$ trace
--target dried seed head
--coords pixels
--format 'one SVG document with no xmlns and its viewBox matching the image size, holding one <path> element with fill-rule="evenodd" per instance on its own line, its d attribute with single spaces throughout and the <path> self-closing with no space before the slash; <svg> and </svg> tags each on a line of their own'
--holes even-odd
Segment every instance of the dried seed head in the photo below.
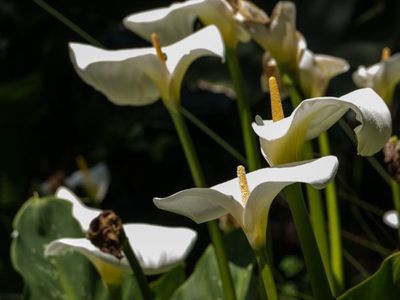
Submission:
<svg viewBox="0 0 400 300">
<path fill-rule="evenodd" d="M 122 249 L 123 243 L 126 238 L 121 219 L 111 210 L 108 210 L 103 212 L 90 223 L 89 231 L 88 231 L 86 236 L 91 242 L 94 245 L 101 250 L 101 251 L 112 255 L 119 259 L 123 258 Z"/>
<path fill-rule="evenodd" d="M 392 136 L 386 144 L 383 149 L 384 157 L 384 162 L 386 163 L 389 174 L 391 175 L 393 179 L 400 183 L 400 141 L 397 136 Z"/>
</svg>

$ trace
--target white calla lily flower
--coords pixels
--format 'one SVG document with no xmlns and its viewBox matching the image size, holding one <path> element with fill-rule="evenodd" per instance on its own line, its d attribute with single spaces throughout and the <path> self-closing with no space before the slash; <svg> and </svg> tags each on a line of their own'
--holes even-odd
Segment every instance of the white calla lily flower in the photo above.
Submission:
<svg viewBox="0 0 400 300">
<path fill-rule="evenodd" d="M 347 111 L 352 110 L 355 114 L 357 119 L 361 124 L 354 129 L 358 142 L 357 150 L 359 155 L 366 156 L 372 155 L 379 151 L 385 144 L 390 137 L 391 133 L 391 117 L 390 112 L 387 106 L 380 96 L 371 89 L 367 88 L 357 90 L 338 98 L 334 97 L 322 97 L 303 100 L 289 117 L 284 118 L 280 121 L 264 120 L 262 125 L 252 124 L 255 132 L 260 138 L 261 148 L 264 156 L 271 166 L 300 160 L 302 156 L 304 142 L 317 137 L 337 122 Z"/>
<path fill-rule="evenodd" d="M 209 26 L 172 45 L 163 48 L 162 50 L 166 57 L 165 64 L 158 56 L 155 48 L 143 48 L 124 50 L 106 50 L 88 45 L 73 43 L 69 44 L 71 59 L 78 74 L 85 82 L 104 94 L 113 103 L 119 105 L 133 105 L 137 106 L 150 104 L 161 98 L 169 105 L 175 106 L 177 104 L 170 101 L 179 101 L 181 84 L 186 71 L 193 61 L 203 56 L 209 56 L 224 57 L 224 45 L 218 29 L 214 26 Z"/>
<path fill-rule="evenodd" d="M 123 22 L 125 26 L 145 39 L 149 40 L 153 32 L 157 33 L 162 45 L 173 43 L 193 33 L 195 21 L 197 18 L 205 25 L 213 25 L 217 26 L 222 35 L 227 47 L 234 48 L 239 41 L 244 42 L 249 41 L 250 37 L 242 25 L 242 21 L 250 19 L 260 22 L 268 22 L 269 18 L 265 13 L 250 2 L 241 0 L 237 1 L 215 0 L 190 0 L 180 3 L 175 3 L 165 8 L 155 9 L 130 15 L 125 18 Z"/>
<path fill-rule="evenodd" d="M 175 227 L 169 227 L 146 224 L 124 224 L 123 227 L 130 244 L 135 253 L 141 267 L 146 275 L 160 274 L 169 270 L 183 261 L 192 249 L 197 238 L 197 233 L 189 228 Z M 62 238 L 54 241 L 47 245 L 45 252 L 49 256 L 62 254 L 68 251 L 76 251 L 86 256 L 96 267 L 103 278 L 108 283 L 119 280 L 123 272 L 131 272 L 129 264 L 125 257 L 120 260 L 110 254 L 102 252 L 96 247 L 86 238 Z M 90 222 L 102 212 L 101 210 L 87 207 L 67 188 L 60 187 L 55 197 L 69 201 L 72 205 L 72 213 L 74 217 L 80 224 L 84 232 L 88 231 Z"/>
<path fill-rule="evenodd" d="M 353 73 L 353 80 L 358 87 L 369 87 L 373 89 L 389 104 L 392 102 L 393 94 L 396 86 L 400 81 L 400 54 L 396 54 L 378 63 L 368 67 L 363 66 L 359 66 L 358 70 Z"/>
<path fill-rule="evenodd" d="M 397 211 L 393 210 L 391 210 L 386 212 L 385 212 L 383 216 L 383 222 L 390 227 L 394 229 L 398 229 L 399 227 L 399 219 Z"/>
<path fill-rule="evenodd" d="M 72 189 L 76 189 L 76 188 L 81 186 L 85 188 L 87 186 L 90 191 L 93 189 L 93 195 L 89 195 L 94 197 L 97 202 L 102 202 L 105 197 L 109 187 L 110 183 L 110 173 L 106 164 L 104 163 L 99 163 L 87 170 L 79 170 L 72 173 L 65 181 L 65 185 Z"/>
<path fill-rule="evenodd" d="M 349 65 L 346 60 L 332 56 L 320 54 L 315 54 L 309 50 L 305 50 L 301 58 L 299 65 L 299 78 L 302 91 L 306 97 L 320 97 L 324 95 L 328 86 L 330 80 L 334 77 L 349 70 Z"/>
<path fill-rule="evenodd" d="M 310 184 L 317 188 L 323 188 L 335 176 L 338 166 L 337 158 L 333 156 L 327 156 L 319 159 L 288 165 L 283 165 L 276 168 L 265 168 L 246 174 L 244 178 L 236 178 L 209 188 L 194 188 L 185 190 L 165 198 L 155 198 L 153 201 L 158 208 L 183 215 L 199 223 L 206 222 L 230 213 L 241 226 L 253 248 L 258 249 L 265 246 L 266 238 L 266 229 L 269 209 L 272 202 L 281 190 L 291 184 L 298 182 Z M 243 190 L 243 186 L 248 189 Z"/>
<path fill-rule="evenodd" d="M 285 71 L 292 71 L 297 68 L 302 54 L 306 47 L 306 42 L 304 38 L 296 28 L 296 7 L 293 2 L 285 1 L 279 1 L 274 8 L 271 17 L 271 22 L 266 25 L 247 21 L 246 26 L 253 39 L 264 49 L 268 51 L 271 55 Z"/>
</svg>

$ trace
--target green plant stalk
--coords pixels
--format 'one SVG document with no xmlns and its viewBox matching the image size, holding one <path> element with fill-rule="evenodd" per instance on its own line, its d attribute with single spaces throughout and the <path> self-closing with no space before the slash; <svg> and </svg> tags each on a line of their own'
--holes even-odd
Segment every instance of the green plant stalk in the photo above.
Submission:
<svg viewBox="0 0 400 300">
<path fill-rule="evenodd" d="M 336 285 L 335 291 L 340 294 L 344 291 L 344 287 L 343 256 L 342 249 L 341 228 L 338 203 L 336 191 L 336 186 L 334 180 L 326 186 L 325 192 L 327 207 L 328 222 L 330 246 L 330 253 L 332 273 L 334 277 Z M 318 138 L 321 156 L 326 156 L 331 154 L 328 136 L 327 132 L 323 132 Z"/>
<path fill-rule="evenodd" d="M 392 195 L 394 203 L 394 207 L 397 212 L 399 217 L 400 217 L 400 185 L 396 180 L 392 179 L 391 180 L 391 185 Z M 398 233 L 399 239 L 400 241 L 400 225 L 398 228 Z"/>
<path fill-rule="evenodd" d="M 310 185 L 306 185 L 306 190 L 311 222 L 321 257 L 329 283 L 331 289 L 336 297 L 337 293 L 337 290 L 335 281 L 333 277 L 330 258 L 328 238 L 326 228 L 325 214 L 323 202 L 321 197 L 321 193 Z M 301 97 L 295 87 L 291 85 L 290 92 L 290 96 L 293 109 L 299 105 L 301 101 Z M 314 159 L 314 153 L 312 145 L 310 141 L 305 141 L 303 148 L 303 159 Z"/>
<path fill-rule="evenodd" d="M 180 113 L 188 120 L 213 140 L 225 150 L 233 157 L 237 159 L 240 163 L 246 165 L 247 163 L 246 159 L 233 147 L 221 137 L 218 135 L 211 129 L 205 124 L 190 112 L 183 107 L 181 105 L 179 108 Z"/>
<path fill-rule="evenodd" d="M 278 300 L 278 295 L 277 290 L 273 276 L 271 265 L 269 259 L 269 255 L 268 255 L 266 247 L 261 248 L 263 249 L 257 250 L 255 251 L 259 268 L 259 272 L 262 278 L 262 280 L 266 294 L 267 294 L 268 300 Z"/>
<path fill-rule="evenodd" d="M 228 66 L 234 86 L 236 94 L 236 99 L 242 130 L 243 137 L 246 156 L 248 164 L 249 171 L 253 171 L 259 168 L 261 164 L 260 165 L 259 147 L 257 146 L 255 136 L 251 126 L 252 121 L 251 112 L 248 104 L 245 98 L 245 92 L 243 84 L 243 80 L 240 68 L 236 50 L 235 48 L 226 47 L 226 57 Z"/>
<path fill-rule="evenodd" d="M 127 237 L 126 236 L 122 243 L 122 249 L 132 269 L 137 282 L 142 294 L 144 300 L 145 299 L 150 299 L 148 300 L 154 299 L 154 295 L 149 286 L 148 283 L 146 276 L 145 276 L 141 267 L 137 259 L 135 254 L 130 245 L 129 241 Z"/>
<path fill-rule="evenodd" d="M 294 221 L 302 249 L 311 284 L 315 299 L 320 300 L 326 300 L 333 299 L 329 284 L 315 237 L 312 228 L 305 204 L 300 184 L 298 183 L 287 186 L 284 190 Z"/>
<path fill-rule="evenodd" d="M 190 136 L 183 116 L 176 110 L 172 109 L 168 109 L 174 124 L 186 157 L 193 180 L 196 187 L 206 187 L 206 183 L 192 140 Z M 216 221 L 209 221 L 207 225 L 209 233 L 216 255 L 224 292 L 226 300 L 236 300 L 236 294 L 232 278 L 229 267 L 229 264 L 224 247 L 221 234 Z"/>
<path fill-rule="evenodd" d="M 320 192 L 314 188 L 310 185 L 306 185 L 306 190 L 309 208 L 310 212 L 310 216 L 311 222 L 317 242 L 324 265 L 328 275 L 328 279 L 330 279 L 331 288 L 332 288 L 331 275 L 330 261 L 329 246 L 326 229 L 325 215 L 323 203 Z M 304 154 L 304 159 L 310 159 L 314 158 L 311 142 L 305 142 L 303 150 Z"/>
<path fill-rule="evenodd" d="M 390 186 L 391 184 L 391 177 L 387 171 L 382 166 L 373 156 L 369 156 L 371 157 L 366 157 L 366 158 L 370 164 L 386 183 Z M 353 143 L 355 145 L 357 145 L 356 139 L 355 139 L 353 130 L 350 127 L 342 118 L 338 123 L 342 129 L 348 137 Z"/>
</svg>

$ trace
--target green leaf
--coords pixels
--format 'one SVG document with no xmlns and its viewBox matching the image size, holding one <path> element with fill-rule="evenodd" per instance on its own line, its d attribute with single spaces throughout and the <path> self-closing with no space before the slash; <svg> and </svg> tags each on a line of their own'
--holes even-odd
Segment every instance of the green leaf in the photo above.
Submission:
<svg viewBox="0 0 400 300">
<path fill-rule="evenodd" d="M 398 252 L 386 258 L 380 267 L 378 271 L 362 282 L 349 290 L 338 299 L 342 300 L 377 299 L 392 300 L 396 300 L 400 299 L 400 252 Z"/>
<path fill-rule="evenodd" d="M 193 300 L 214 299 L 224 299 L 221 279 L 220 278 L 215 253 L 213 248 L 210 244 L 207 248 L 197 264 L 193 273 L 188 279 L 173 295 L 171 299 L 176 300 L 180 300 L 189 299 Z M 252 251 L 248 243 L 241 230 L 238 230 L 225 237 L 225 244 L 230 263 L 230 267 L 238 300 L 245 299 L 255 299 L 256 289 L 252 287 L 253 279 L 253 270 L 255 259 Z"/>
<path fill-rule="evenodd" d="M 156 300 L 169 300 L 175 291 L 186 279 L 184 266 L 185 265 L 181 264 L 176 267 L 167 273 L 162 276 L 154 282 L 151 283 L 152 290 L 154 291 L 156 296 Z"/>
<path fill-rule="evenodd" d="M 99 282 L 99 278 L 88 260 L 79 254 L 71 253 L 58 257 L 47 257 L 43 255 L 46 244 L 58 238 L 65 237 L 82 237 L 83 233 L 78 223 L 72 216 L 70 203 L 54 198 L 30 198 L 23 206 L 15 217 L 13 226 L 16 234 L 11 246 L 11 255 L 14 268 L 22 275 L 28 290 L 26 299 L 37 300 L 46 299 L 52 300 L 65 299 L 71 300 L 86 299 L 107 299 L 108 295 L 104 295 L 104 288 Z"/>
</svg>

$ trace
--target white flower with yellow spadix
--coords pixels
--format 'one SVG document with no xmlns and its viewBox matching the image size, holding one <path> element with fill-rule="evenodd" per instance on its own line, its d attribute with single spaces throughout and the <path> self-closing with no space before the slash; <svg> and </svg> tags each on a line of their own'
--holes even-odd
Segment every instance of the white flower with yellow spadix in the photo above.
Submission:
<svg viewBox="0 0 400 300">
<path fill-rule="evenodd" d="M 347 72 L 349 68 L 348 62 L 344 59 L 328 55 L 320 54 L 314 54 L 311 50 L 305 49 L 301 57 L 299 65 L 299 79 L 302 92 L 307 97 L 320 97 L 324 95 L 331 79 L 339 74 Z"/>
<path fill-rule="evenodd" d="M 358 70 L 353 73 L 353 80 L 357 86 L 362 87 L 369 87 L 373 89 L 385 100 L 387 104 L 391 104 L 393 98 L 393 94 L 396 86 L 400 81 L 400 53 L 391 56 L 390 49 L 385 47 L 382 51 L 382 58 L 380 62 L 368 67 L 363 66 L 359 66 Z"/>
<path fill-rule="evenodd" d="M 242 166 L 237 167 L 237 178 L 222 183 L 209 188 L 195 188 L 184 190 L 165 198 L 155 198 L 153 201 L 158 208 L 186 216 L 196 222 L 201 223 L 220 218 L 229 212 L 241 226 L 253 248 L 259 250 L 266 245 L 266 229 L 269 209 L 273 200 L 284 187 L 298 182 L 310 184 L 317 188 L 323 188 L 335 176 L 338 166 L 337 158 L 333 156 L 327 156 L 322 158 L 309 161 L 298 162 L 288 165 L 284 165 L 274 168 L 263 168 L 247 174 Z"/>
<path fill-rule="evenodd" d="M 169 270 L 180 263 L 186 258 L 193 246 L 197 237 L 197 233 L 189 228 L 160 226 L 148 224 L 128 224 L 122 225 L 131 246 L 143 271 L 147 275 L 159 274 Z M 93 264 L 101 275 L 104 281 L 109 285 L 119 285 L 124 272 L 132 272 L 128 262 L 125 257 L 120 259 L 110 254 L 103 252 L 92 244 L 87 238 L 62 238 L 54 241 L 47 245 L 45 252 L 48 256 L 59 255 L 69 251 L 75 251 L 80 253 L 87 257 Z M 72 212 L 73 216 L 81 226 L 83 232 L 87 232 L 90 227 L 90 222 L 97 217 L 102 211 L 98 209 L 86 207 L 68 188 L 60 187 L 56 193 L 56 197 L 70 202 L 72 205 Z"/>
<path fill-rule="evenodd" d="M 259 120 L 253 124 L 254 131 L 260 138 L 261 149 L 264 156 L 271 166 L 298 161 L 302 159 L 303 151 L 303 146 L 306 141 L 317 137 L 337 122 L 347 111 L 352 110 L 355 114 L 355 118 L 360 124 L 354 130 L 357 137 L 357 150 L 359 155 L 368 156 L 375 154 L 385 145 L 391 134 L 391 116 L 388 107 L 379 95 L 369 88 L 359 89 L 340 97 L 320 97 L 303 100 L 294 110 L 291 115 L 285 118 L 283 112 L 279 92 L 275 78 L 271 77 L 270 82 L 271 106 L 273 120 Z"/>
<path fill-rule="evenodd" d="M 214 26 L 209 26 L 169 46 L 161 48 L 156 34 L 153 34 L 153 47 L 124 50 L 106 50 L 88 45 L 73 43 L 69 44 L 71 60 L 79 76 L 87 83 L 102 93 L 113 103 L 119 105 L 132 105 L 137 106 L 151 104 L 161 97 L 166 105 L 173 108 L 179 104 L 181 83 L 188 68 L 193 61 L 203 56 L 209 56 L 224 57 L 224 45 L 218 29 Z"/>
<path fill-rule="evenodd" d="M 153 31 L 158 33 L 161 44 L 163 45 L 172 43 L 189 35 L 193 32 L 196 19 L 206 26 L 211 25 L 217 26 L 222 35 L 226 45 L 229 48 L 235 48 L 238 42 L 247 42 L 250 38 L 243 26 L 241 21 L 250 19 L 255 22 L 266 23 L 270 20 L 264 12 L 249 1 L 241 0 L 189 0 L 179 3 L 174 3 L 168 7 L 150 10 L 133 14 L 126 17 L 123 22 L 125 26 L 145 39 L 149 40 Z"/>
</svg>

